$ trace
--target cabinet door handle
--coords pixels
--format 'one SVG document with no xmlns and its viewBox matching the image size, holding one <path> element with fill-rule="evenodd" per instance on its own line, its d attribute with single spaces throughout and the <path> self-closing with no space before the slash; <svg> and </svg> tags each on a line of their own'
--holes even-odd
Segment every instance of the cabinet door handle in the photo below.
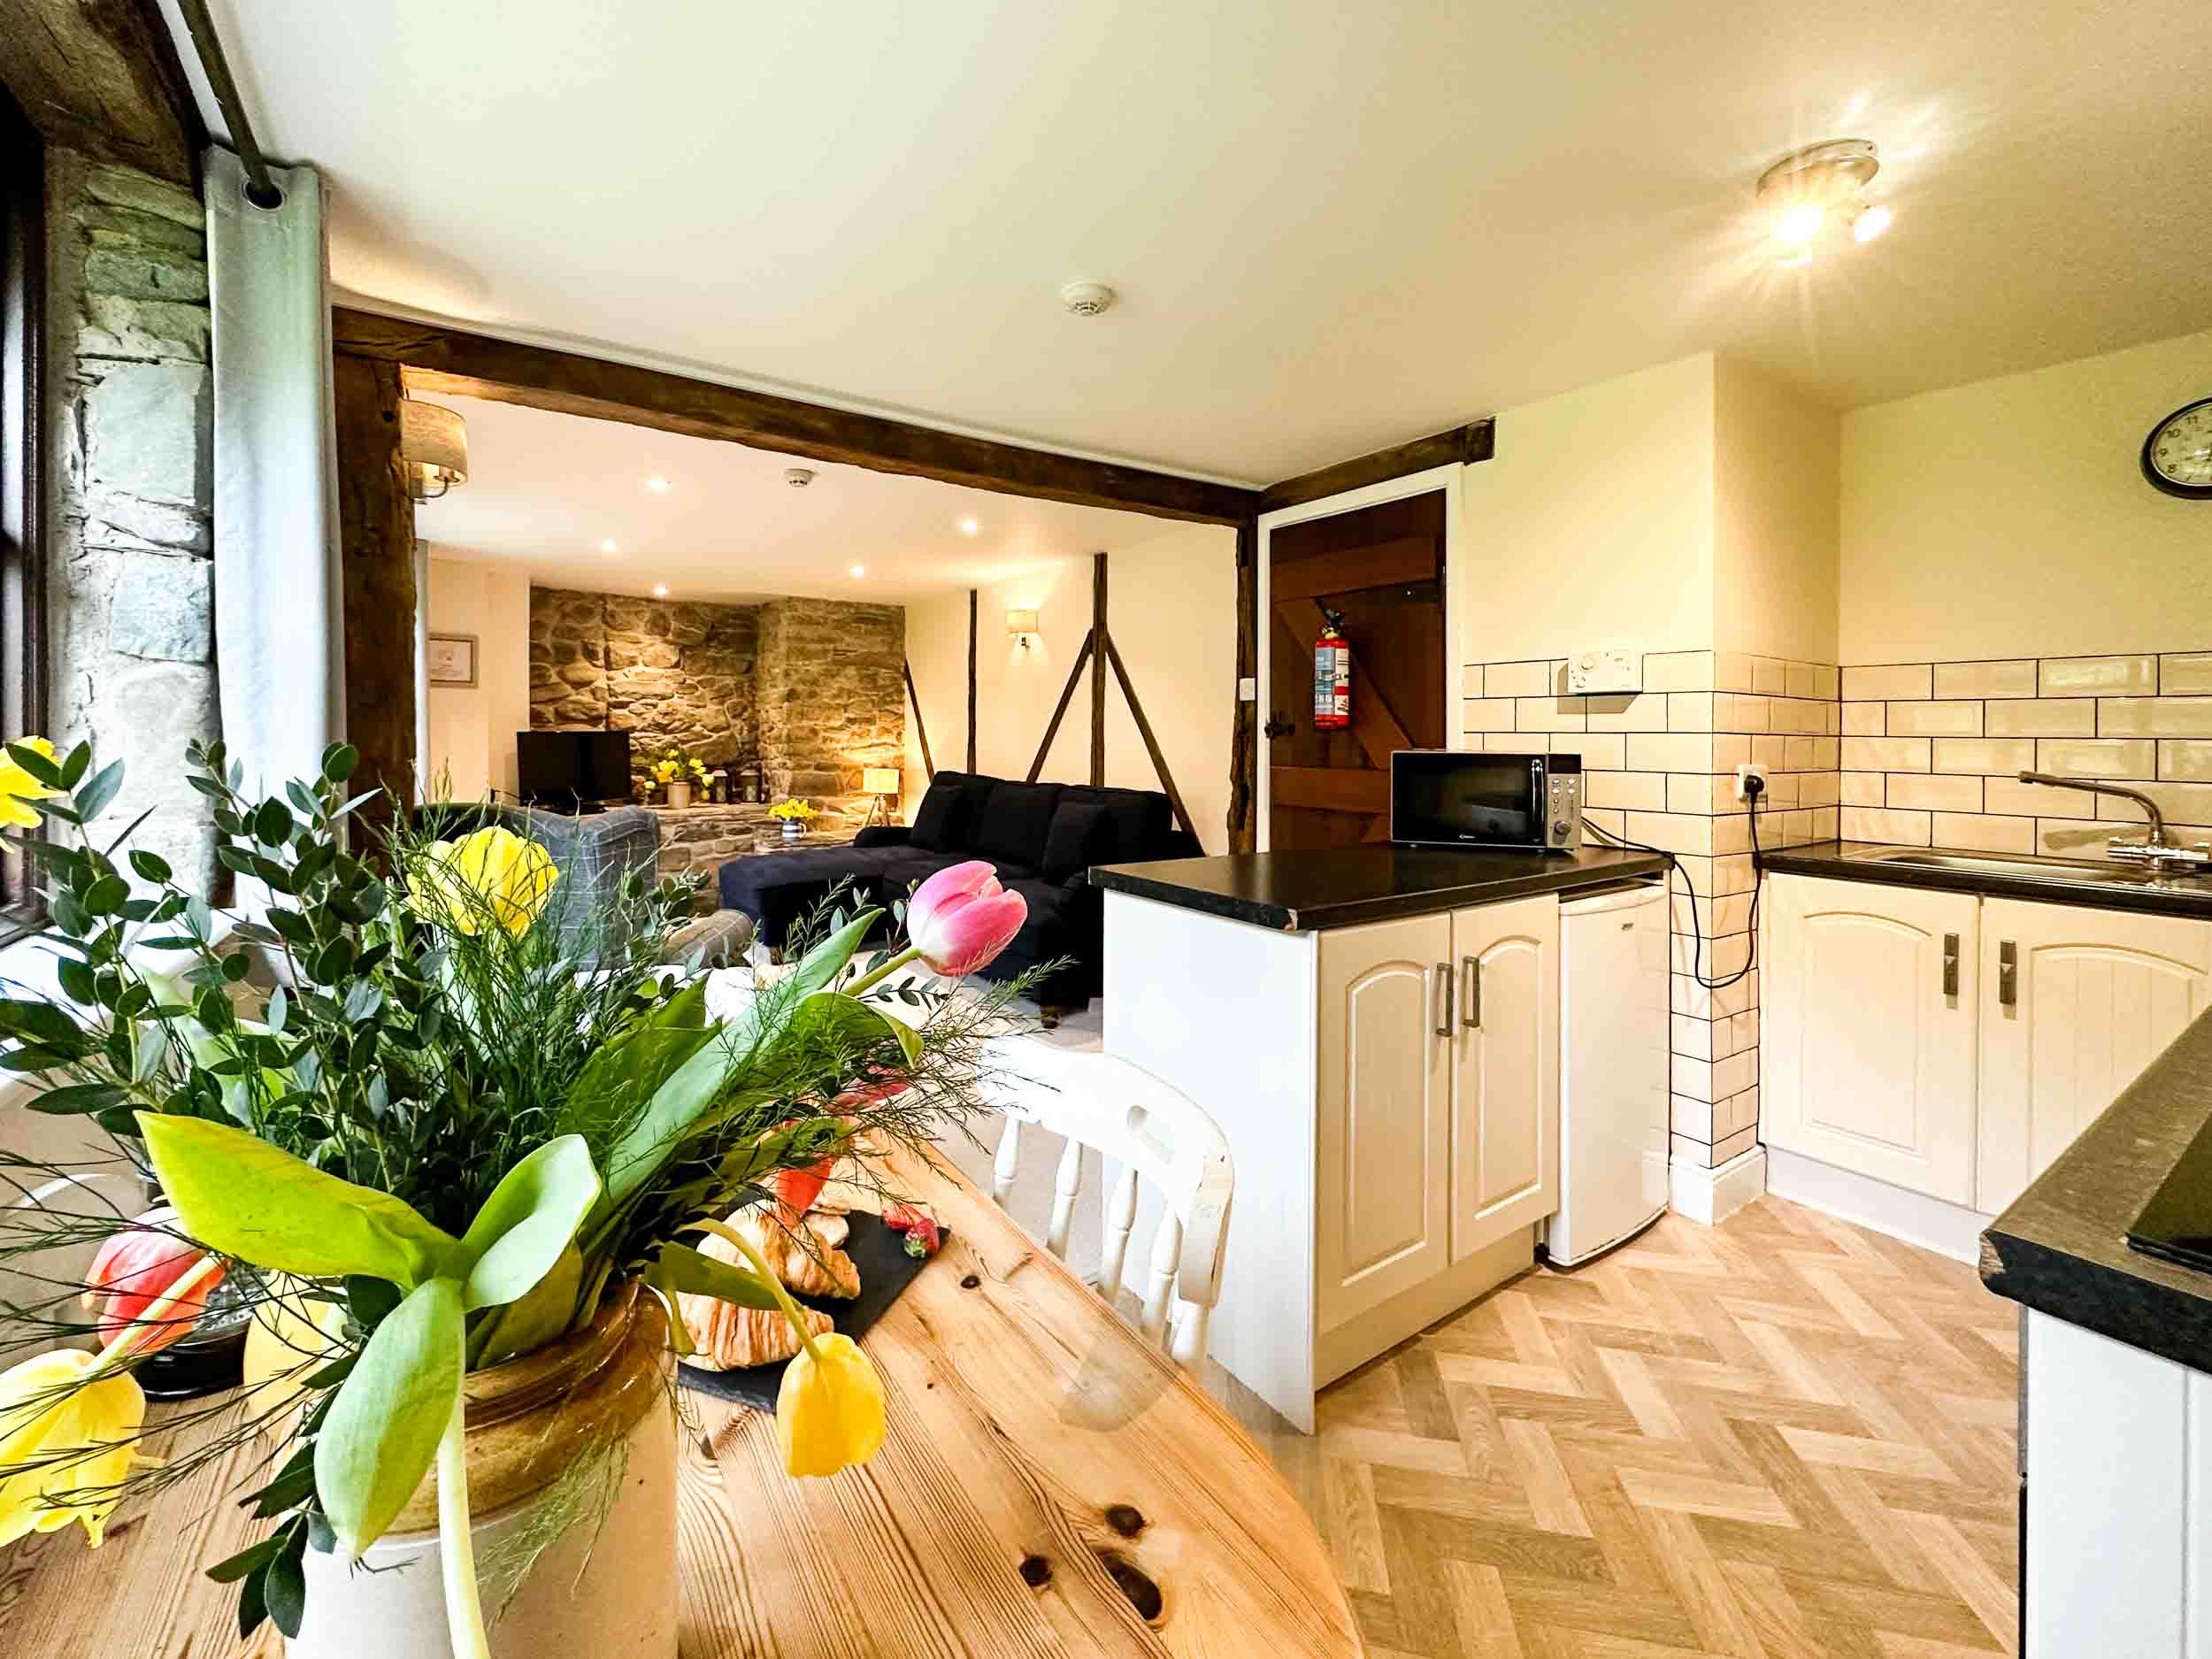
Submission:
<svg viewBox="0 0 2212 1659">
<path fill-rule="evenodd" d="M 1999 1002 L 2001 1006 L 2011 1007 L 2017 1003 L 2017 949 L 2016 942 L 2008 940 L 2001 941 L 1999 954 Z"/>
<path fill-rule="evenodd" d="M 1436 1023 L 1433 1034 L 1448 1037 L 1451 1033 L 1452 970 L 1447 963 L 1439 963 L 1434 966 Z"/>
<path fill-rule="evenodd" d="M 1942 984 L 1942 995 L 1947 998 L 1955 997 L 1959 994 L 1961 939 L 1957 933 L 1950 933 L 1944 935 Z"/>
<path fill-rule="evenodd" d="M 1462 1025 L 1468 1029 L 1479 1029 L 1482 1025 L 1481 965 L 1479 956 L 1466 956 L 1462 957 Z"/>
</svg>

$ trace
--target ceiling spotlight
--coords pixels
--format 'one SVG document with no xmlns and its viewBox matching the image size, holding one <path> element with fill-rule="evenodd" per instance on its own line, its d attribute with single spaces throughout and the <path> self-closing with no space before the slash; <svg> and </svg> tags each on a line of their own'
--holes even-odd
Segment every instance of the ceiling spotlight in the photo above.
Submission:
<svg viewBox="0 0 2212 1659">
<path fill-rule="evenodd" d="M 858 563 L 849 566 L 849 575 L 856 579 L 864 577 L 865 573 L 865 567 Z"/>
<path fill-rule="evenodd" d="M 655 597 L 666 597 L 670 591 L 665 584 L 657 583 L 652 589 Z"/>
<path fill-rule="evenodd" d="M 1059 293 L 1064 307 L 1073 315 L 1082 318 L 1096 316 L 1112 306 L 1117 297 L 1114 290 L 1109 286 L 1095 281 L 1079 280 L 1066 284 Z"/>
<path fill-rule="evenodd" d="M 619 553 L 619 547 L 617 541 L 611 538 L 603 540 L 600 545 L 600 551 L 606 555 L 612 555 Z"/>
<path fill-rule="evenodd" d="M 803 489 L 809 486 L 817 475 L 814 470 L 802 467 L 792 467 L 785 470 L 783 476 L 787 484 L 795 488 Z"/>
<path fill-rule="evenodd" d="M 979 534 L 980 526 L 979 521 L 973 518 L 966 518 L 959 521 L 958 527 L 964 535 L 973 536 Z"/>
<path fill-rule="evenodd" d="M 666 494 L 671 488 L 669 480 L 664 477 L 657 475 L 648 479 L 647 485 L 649 490 L 657 494 Z"/>
<path fill-rule="evenodd" d="M 1828 141 L 1790 152 L 1769 167 L 1757 181 L 1755 201 L 1769 222 L 1781 268 L 1798 268 L 1809 262 L 1811 253 L 1832 225 L 1846 225 L 1859 242 L 1870 242 L 1890 225 L 1892 210 L 1867 203 L 1865 190 L 1879 170 L 1878 150 L 1870 140 Z"/>
</svg>

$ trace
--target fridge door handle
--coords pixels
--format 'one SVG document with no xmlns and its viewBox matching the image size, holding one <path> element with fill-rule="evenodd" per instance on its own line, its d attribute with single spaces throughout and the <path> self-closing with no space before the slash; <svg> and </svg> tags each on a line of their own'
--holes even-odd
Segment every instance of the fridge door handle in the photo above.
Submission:
<svg viewBox="0 0 2212 1659">
<path fill-rule="evenodd" d="M 1471 1030 L 1480 1029 L 1482 1025 L 1481 965 L 1479 957 L 1471 955 L 1463 956 L 1461 964 L 1462 980 L 1462 999 L 1461 1021 L 1463 1027 Z"/>
</svg>

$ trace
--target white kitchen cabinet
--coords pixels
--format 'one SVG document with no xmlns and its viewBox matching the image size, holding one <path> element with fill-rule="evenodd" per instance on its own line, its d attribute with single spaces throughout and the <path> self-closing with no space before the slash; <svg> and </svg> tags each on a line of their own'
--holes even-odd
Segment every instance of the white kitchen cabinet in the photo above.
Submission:
<svg viewBox="0 0 2212 1659">
<path fill-rule="evenodd" d="M 1559 904 L 1550 895 L 1454 912 L 1450 919 L 1455 1000 L 1448 1042 L 1451 1087 L 1450 1252 L 1455 1263 L 1556 1211 L 1559 1201 Z"/>
<path fill-rule="evenodd" d="M 1979 1164 L 1975 1207 L 1988 1214 L 2002 1210 L 2205 1008 L 2212 977 L 2212 921 L 1991 898 L 1982 901 Z"/>
<path fill-rule="evenodd" d="M 1978 901 L 1973 895 L 1854 881 L 1785 876 L 1772 880 L 1763 994 L 1761 1104 L 1764 1136 L 1771 1145 L 1958 1205 L 1973 1203 L 1976 1171 L 1975 1098 Z"/>
<path fill-rule="evenodd" d="M 1316 1294 L 1318 1325 L 1325 1331 L 1441 1272 L 1449 1262 L 1448 1177 L 1451 1130 L 1450 959 L 1454 943 L 1454 918 L 1440 913 L 1322 933 L 1317 972 Z"/>
</svg>

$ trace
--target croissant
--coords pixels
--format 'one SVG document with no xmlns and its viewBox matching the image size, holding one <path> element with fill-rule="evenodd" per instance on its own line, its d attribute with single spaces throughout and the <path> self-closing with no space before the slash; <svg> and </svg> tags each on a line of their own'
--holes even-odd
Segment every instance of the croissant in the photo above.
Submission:
<svg viewBox="0 0 2212 1659">
<path fill-rule="evenodd" d="M 680 1294 L 677 1298 L 678 1310 L 695 1350 L 689 1363 L 706 1370 L 732 1370 L 773 1363 L 795 1356 L 801 1346 L 796 1333 L 781 1311 L 742 1307 L 706 1294 Z M 735 1263 L 741 1259 L 735 1247 L 718 1235 L 710 1235 L 700 1243 L 701 1252 L 720 1261 Z M 810 1334 L 826 1334 L 833 1328 L 830 1317 L 803 1307 L 800 1311 Z"/>
<path fill-rule="evenodd" d="M 810 1218 L 803 1225 L 809 1236 L 803 1238 L 768 1214 L 757 1209 L 736 1225 L 787 1288 L 797 1294 L 851 1299 L 860 1294 L 860 1281 L 856 1265 L 839 1246 L 844 1239 L 842 1217 Z"/>
</svg>

